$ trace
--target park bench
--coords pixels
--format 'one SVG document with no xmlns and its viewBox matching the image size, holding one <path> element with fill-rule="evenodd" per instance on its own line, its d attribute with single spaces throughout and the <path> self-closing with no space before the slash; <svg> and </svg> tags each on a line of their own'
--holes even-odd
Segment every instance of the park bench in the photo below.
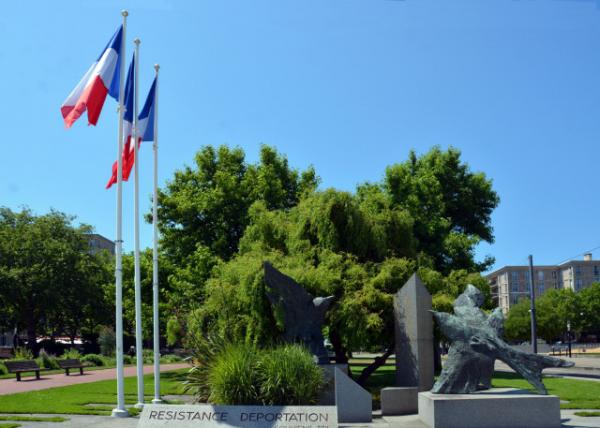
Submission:
<svg viewBox="0 0 600 428">
<path fill-rule="evenodd" d="M 10 359 L 14 358 L 12 351 L 12 348 L 4 347 L 0 347 L 0 359 Z"/>
<path fill-rule="evenodd" d="M 43 369 L 39 367 L 35 361 L 31 360 L 23 360 L 21 361 L 8 361 L 3 364 L 7 367 L 9 373 L 15 373 L 17 381 L 21 381 L 21 373 L 26 372 L 35 372 L 36 376 L 36 379 L 40 380 L 40 371 L 44 371 L 48 369 Z"/>
<path fill-rule="evenodd" d="M 68 377 L 70 374 L 69 370 L 72 369 L 78 369 L 80 370 L 80 374 L 83 375 L 83 368 L 88 366 L 83 364 L 82 363 L 79 359 L 66 359 L 64 360 L 59 360 L 57 361 L 60 368 L 65 370 L 65 373 Z"/>
</svg>

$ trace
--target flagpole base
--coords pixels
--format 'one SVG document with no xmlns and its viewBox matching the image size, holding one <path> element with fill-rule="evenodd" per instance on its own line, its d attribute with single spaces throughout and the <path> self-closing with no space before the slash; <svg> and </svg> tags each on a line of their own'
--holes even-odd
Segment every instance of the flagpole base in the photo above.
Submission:
<svg viewBox="0 0 600 428">
<path fill-rule="evenodd" d="M 161 404 L 165 402 L 161 399 L 159 398 L 155 398 L 153 399 L 152 399 L 151 403 L 154 404 Z"/>
<path fill-rule="evenodd" d="M 144 404 L 144 403 L 139 402 L 135 404 L 134 407 L 141 410 L 142 408 L 143 410 Z"/>
<path fill-rule="evenodd" d="M 125 418 L 130 416 L 128 411 L 124 409 L 120 409 L 116 408 L 112 410 L 111 416 L 115 418 Z"/>
</svg>

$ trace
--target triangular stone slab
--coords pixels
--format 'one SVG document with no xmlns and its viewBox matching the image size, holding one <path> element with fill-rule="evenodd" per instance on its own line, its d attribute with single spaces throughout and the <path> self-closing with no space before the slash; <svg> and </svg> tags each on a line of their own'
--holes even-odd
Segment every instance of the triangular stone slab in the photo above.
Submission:
<svg viewBox="0 0 600 428">
<path fill-rule="evenodd" d="M 432 297 L 416 273 L 415 273 L 395 295 L 394 301 L 396 359 L 396 380 L 397 386 L 408 387 L 418 387 L 420 392 L 432 389 L 434 378 L 434 354 L 433 331 L 433 321 L 431 313 L 432 305 Z"/>
</svg>

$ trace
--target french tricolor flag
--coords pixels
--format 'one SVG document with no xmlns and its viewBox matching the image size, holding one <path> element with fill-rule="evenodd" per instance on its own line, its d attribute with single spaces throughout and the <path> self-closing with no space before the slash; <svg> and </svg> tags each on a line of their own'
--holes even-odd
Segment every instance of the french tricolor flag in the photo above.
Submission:
<svg viewBox="0 0 600 428">
<path fill-rule="evenodd" d="M 133 101 L 134 93 L 133 89 L 134 81 L 134 71 L 135 67 L 133 59 L 128 72 L 125 90 L 124 134 L 126 138 L 122 159 L 123 163 L 123 180 L 127 181 L 133 167 L 135 159 L 134 147 L 131 140 L 133 125 Z M 141 141 L 154 141 L 154 123 L 155 97 L 156 77 L 152 84 L 142 110 L 138 116 L 136 139 L 137 139 L 139 149 Z M 112 167 L 112 175 L 106 186 L 107 189 L 117 182 L 117 162 L 115 161 Z"/>
<path fill-rule="evenodd" d="M 120 67 L 123 26 L 121 25 L 106 46 L 98 58 L 87 71 L 79 83 L 69 95 L 61 107 L 61 111 L 66 127 L 69 128 L 87 109 L 89 125 L 96 125 L 107 94 L 118 101 L 119 93 Z"/>
</svg>

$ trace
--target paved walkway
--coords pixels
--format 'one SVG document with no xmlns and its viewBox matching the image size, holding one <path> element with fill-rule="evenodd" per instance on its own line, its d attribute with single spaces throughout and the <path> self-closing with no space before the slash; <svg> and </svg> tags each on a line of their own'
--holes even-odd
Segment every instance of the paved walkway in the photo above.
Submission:
<svg viewBox="0 0 600 428">
<path fill-rule="evenodd" d="M 137 427 L 139 418 L 113 418 L 105 416 L 63 415 L 70 420 L 62 423 L 38 422 L 16 422 L 22 425 L 22 428 L 133 428 Z M 390 416 L 382 417 L 376 413 L 372 423 L 344 424 L 339 425 L 340 428 L 429 428 L 424 423 L 420 421 L 417 415 L 397 416 Z M 561 428 L 577 428 L 600 427 L 600 417 L 578 417 L 572 414 L 575 412 L 571 410 L 561 410 Z M 38 416 L 58 416 L 56 415 L 35 415 Z M 509 422 L 506 426 L 510 426 Z"/>
<path fill-rule="evenodd" d="M 86 383 L 104 380 L 116 379 L 116 369 L 107 369 L 84 371 L 84 375 L 74 374 L 67 376 L 63 374 L 44 375 L 41 371 L 42 376 L 40 380 L 36 380 L 34 376 L 23 377 L 21 382 L 17 382 L 15 378 L 0 380 L 0 395 L 12 394 L 16 393 L 40 390 L 56 387 Z M 177 363 L 173 364 L 161 364 L 161 372 L 175 370 L 183 368 L 190 368 L 189 364 L 183 363 Z M 125 377 L 136 376 L 136 366 L 129 366 L 124 368 Z M 146 365 L 144 368 L 144 374 L 149 374 L 153 373 L 153 365 Z"/>
</svg>

